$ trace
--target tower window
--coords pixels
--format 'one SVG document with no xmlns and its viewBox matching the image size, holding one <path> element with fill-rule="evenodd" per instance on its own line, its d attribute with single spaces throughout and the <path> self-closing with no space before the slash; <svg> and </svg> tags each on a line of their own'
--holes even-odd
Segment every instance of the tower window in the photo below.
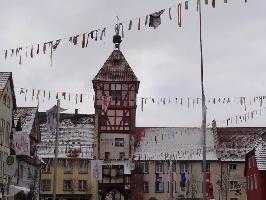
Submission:
<svg viewBox="0 0 266 200">
<path fill-rule="evenodd" d="M 122 91 L 120 90 L 111 90 L 110 92 L 110 96 L 111 96 L 113 101 L 118 101 L 122 100 Z"/>
<path fill-rule="evenodd" d="M 105 152 L 105 159 L 110 159 L 110 152 Z"/>
<path fill-rule="evenodd" d="M 118 147 L 124 147 L 124 138 L 115 138 L 115 146 Z"/>
</svg>

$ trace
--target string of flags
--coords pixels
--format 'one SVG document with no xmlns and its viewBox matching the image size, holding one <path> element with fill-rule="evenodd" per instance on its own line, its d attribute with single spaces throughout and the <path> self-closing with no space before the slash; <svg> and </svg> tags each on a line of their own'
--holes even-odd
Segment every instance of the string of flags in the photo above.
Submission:
<svg viewBox="0 0 266 200">
<path fill-rule="evenodd" d="M 177 26 L 180 27 L 182 26 L 182 11 L 184 3 L 185 10 L 189 10 L 189 3 L 193 0 L 186 0 L 182 1 L 176 5 L 166 8 L 160 9 L 159 11 L 151 13 L 141 17 L 137 17 L 121 22 L 118 21 L 117 23 L 105 27 L 99 28 L 82 33 L 78 33 L 73 35 L 58 39 L 41 42 L 34 44 L 23 46 L 18 46 L 14 48 L 8 49 L 3 50 L 4 54 L 4 59 L 13 58 L 17 58 L 20 65 L 22 64 L 22 60 L 28 58 L 32 59 L 41 54 L 41 52 L 44 56 L 47 52 L 49 54 L 51 66 L 53 62 L 53 55 L 62 41 L 66 41 L 71 44 L 75 46 L 81 46 L 81 48 L 87 48 L 90 44 L 92 42 L 102 41 L 106 36 L 108 28 L 115 28 L 115 33 L 121 34 L 123 38 L 125 35 L 125 30 L 130 31 L 133 29 L 133 23 L 136 24 L 137 30 L 141 30 L 143 27 L 140 25 L 144 24 L 145 28 L 147 26 L 156 29 L 161 25 L 161 16 L 166 13 L 168 13 L 168 19 L 173 21 L 172 12 L 172 8 L 176 8 L 176 16 Z M 212 7 L 215 8 L 215 0 L 212 0 Z M 199 5 L 199 0 L 197 0 L 197 12 Z M 205 4 L 208 5 L 208 0 L 205 0 Z M 224 0 L 224 3 L 227 3 L 227 0 Z M 141 23 L 142 20 L 145 23 Z M 244 2 L 247 3 L 247 0 Z M 164 11 L 168 10 L 168 12 Z"/>
<path fill-rule="evenodd" d="M 18 88 L 19 95 L 24 97 L 24 101 L 33 100 L 43 101 L 48 100 L 59 99 L 72 102 L 74 101 L 76 104 L 83 103 L 85 99 L 94 101 L 96 96 L 85 93 L 76 93 L 64 91 L 62 92 L 45 89 Z M 140 102 L 140 108 L 143 113 L 144 109 L 144 106 L 148 104 L 165 105 L 169 104 L 173 104 L 184 107 L 187 107 L 188 109 L 196 107 L 197 105 L 201 105 L 201 97 L 174 97 L 170 98 L 164 97 L 145 97 L 137 97 Z M 246 111 L 249 106 L 253 106 L 255 105 L 261 108 L 266 104 L 266 96 L 249 96 L 251 97 L 244 96 L 239 97 L 214 97 L 206 98 L 206 103 L 210 105 L 220 105 L 235 104 L 240 106 Z M 104 98 L 107 98 L 109 103 L 112 99 L 116 99 L 116 97 L 108 96 Z M 104 111 L 108 108 L 108 105 L 105 105 Z"/>
<path fill-rule="evenodd" d="M 260 116 L 261 116 L 266 113 L 266 107 L 260 107 L 260 108 L 252 110 L 253 111 L 246 112 L 246 113 L 233 116 L 232 116 L 220 121 L 219 122 L 223 124 L 226 124 L 226 126 L 235 125 L 243 123 L 245 123 L 250 120 L 253 120 L 255 117 Z M 208 124 L 209 127 L 212 124 Z"/>
</svg>

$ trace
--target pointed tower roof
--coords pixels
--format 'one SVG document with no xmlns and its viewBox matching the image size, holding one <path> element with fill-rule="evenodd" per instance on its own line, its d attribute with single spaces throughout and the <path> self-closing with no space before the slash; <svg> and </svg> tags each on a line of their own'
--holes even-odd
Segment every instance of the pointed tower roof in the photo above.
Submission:
<svg viewBox="0 0 266 200">
<path fill-rule="evenodd" d="M 93 80 L 94 81 L 113 81 L 117 82 L 122 81 L 138 81 L 137 77 L 136 76 L 126 60 L 123 54 L 119 49 L 115 49 L 111 54 L 97 74 Z"/>
</svg>

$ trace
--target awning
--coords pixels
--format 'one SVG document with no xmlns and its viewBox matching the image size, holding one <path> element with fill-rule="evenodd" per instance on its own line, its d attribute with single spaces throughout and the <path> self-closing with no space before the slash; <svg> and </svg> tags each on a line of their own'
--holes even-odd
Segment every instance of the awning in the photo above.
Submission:
<svg viewBox="0 0 266 200">
<path fill-rule="evenodd" d="M 9 190 L 9 195 L 7 196 L 14 196 L 18 193 L 22 191 L 26 194 L 30 192 L 30 189 L 25 187 L 16 186 L 14 185 L 10 185 Z"/>
</svg>

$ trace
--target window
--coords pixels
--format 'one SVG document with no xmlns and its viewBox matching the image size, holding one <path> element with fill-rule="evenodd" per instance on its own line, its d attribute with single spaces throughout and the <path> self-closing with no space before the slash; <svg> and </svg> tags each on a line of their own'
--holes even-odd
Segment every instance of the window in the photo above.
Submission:
<svg viewBox="0 0 266 200">
<path fill-rule="evenodd" d="M 10 107 L 10 98 L 11 97 L 7 96 L 7 102 L 6 103 L 8 104 L 6 104 L 9 109 Z"/>
<path fill-rule="evenodd" d="M 208 162 L 206 162 L 206 172 L 210 172 L 210 163 Z M 202 164 L 202 173 L 203 171 L 203 162 Z"/>
<path fill-rule="evenodd" d="M 50 173 L 51 171 L 51 164 L 50 159 L 46 164 L 44 168 L 42 169 L 42 173 Z"/>
<path fill-rule="evenodd" d="M 115 138 L 115 146 L 118 147 L 124 147 L 124 138 Z"/>
<path fill-rule="evenodd" d="M 110 93 L 111 98 L 112 96 L 112 101 L 116 101 L 115 102 L 122 100 L 122 91 L 120 90 L 111 90 Z"/>
<path fill-rule="evenodd" d="M 72 181 L 70 180 L 64 180 L 63 183 L 63 189 L 64 191 L 68 191 L 72 189 Z"/>
<path fill-rule="evenodd" d="M 142 170 L 143 173 L 149 173 L 149 163 L 146 161 L 142 161 L 144 162 L 140 162 L 139 165 Z"/>
<path fill-rule="evenodd" d="M 238 198 L 230 198 L 230 200 L 238 200 Z"/>
<path fill-rule="evenodd" d="M 188 173 L 188 163 L 180 163 L 180 173 Z"/>
<path fill-rule="evenodd" d="M 229 172 L 232 171 L 236 171 L 237 165 L 236 163 L 230 163 L 228 167 L 229 167 Z"/>
<path fill-rule="evenodd" d="M 156 177 L 157 181 L 156 179 L 155 186 L 155 192 L 158 193 L 163 193 L 164 191 L 164 185 L 162 179 L 162 177 Z"/>
<path fill-rule="evenodd" d="M 20 179 L 23 179 L 24 174 L 23 173 L 24 170 L 23 165 L 20 165 L 19 174 Z"/>
<path fill-rule="evenodd" d="M 119 154 L 119 158 L 120 160 L 124 160 L 125 158 L 125 153 L 124 152 L 120 152 Z"/>
<path fill-rule="evenodd" d="M 105 152 L 105 159 L 110 159 L 110 152 Z"/>
<path fill-rule="evenodd" d="M 257 190 L 257 178 L 255 173 L 254 176 L 254 190 Z"/>
<path fill-rule="evenodd" d="M 5 94 L 3 98 L 3 104 L 6 105 L 7 99 L 7 94 Z"/>
<path fill-rule="evenodd" d="M 250 190 L 249 185 L 249 176 L 247 176 L 247 181 L 246 179 L 247 187 L 248 192 Z"/>
<path fill-rule="evenodd" d="M 250 183 L 249 184 L 251 192 L 253 189 L 253 185 L 254 187 L 253 182 L 253 176 L 252 175 L 248 178 L 250 178 Z"/>
<path fill-rule="evenodd" d="M 148 193 L 149 191 L 149 182 L 145 181 L 144 182 L 144 193 Z"/>
<path fill-rule="evenodd" d="M 83 173 L 87 173 L 88 171 L 88 165 L 86 160 L 80 159 L 79 162 L 79 172 Z"/>
<path fill-rule="evenodd" d="M 6 122 L 6 139 L 5 143 L 8 144 L 10 143 L 10 123 L 8 122 Z"/>
<path fill-rule="evenodd" d="M 176 172 L 176 163 L 173 163 L 172 161 L 172 170 L 171 168 L 172 172 Z M 168 163 L 168 170 L 170 170 L 170 163 Z"/>
<path fill-rule="evenodd" d="M 123 116 L 123 121 L 124 125 L 129 125 L 130 118 L 128 117 L 130 116 Z"/>
<path fill-rule="evenodd" d="M 249 156 L 248 161 L 248 166 L 250 170 L 251 167 L 251 158 Z"/>
<path fill-rule="evenodd" d="M 161 162 L 156 162 L 155 165 L 155 173 L 163 173 L 163 163 Z"/>
<path fill-rule="evenodd" d="M 237 181 L 229 181 L 229 189 L 232 191 L 237 190 L 238 186 L 238 185 Z"/>
<path fill-rule="evenodd" d="M 44 191 L 50 191 L 51 189 L 51 180 L 47 179 L 43 179 L 41 182 L 41 190 Z"/>
<path fill-rule="evenodd" d="M 255 156 L 252 156 L 252 162 L 254 169 L 255 167 Z"/>
<path fill-rule="evenodd" d="M 236 163 L 229 163 L 228 166 L 228 171 L 229 175 L 231 173 L 236 173 L 237 172 L 236 169 L 237 166 Z"/>
<path fill-rule="evenodd" d="M 72 173 L 73 167 L 72 166 L 72 162 L 71 161 L 66 159 L 65 161 L 64 159 L 64 173 Z"/>
<path fill-rule="evenodd" d="M 78 183 L 78 188 L 80 191 L 88 189 L 87 188 L 87 181 L 85 180 L 79 180 Z"/>
</svg>

